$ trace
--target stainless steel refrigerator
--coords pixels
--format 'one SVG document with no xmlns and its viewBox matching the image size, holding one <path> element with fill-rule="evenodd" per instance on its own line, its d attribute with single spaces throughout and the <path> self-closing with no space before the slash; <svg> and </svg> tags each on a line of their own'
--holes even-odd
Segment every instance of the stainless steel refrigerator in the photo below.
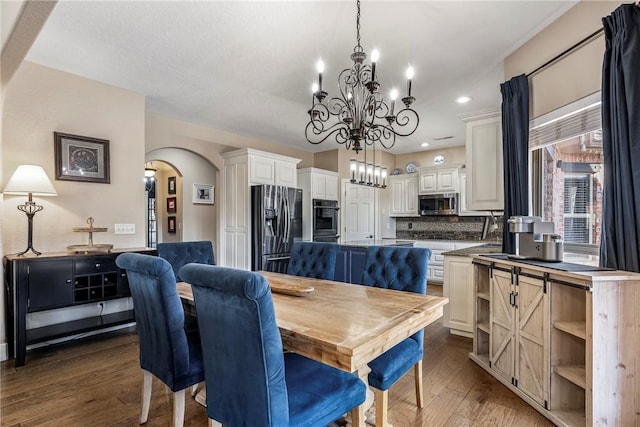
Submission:
<svg viewBox="0 0 640 427">
<path fill-rule="evenodd" d="M 302 189 L 271 185 L 251 186 L 252 238 L 252 270 L 259 270 L 279 272 L 286 272 L 293 243 L 302 239 Z"/>
</svg>

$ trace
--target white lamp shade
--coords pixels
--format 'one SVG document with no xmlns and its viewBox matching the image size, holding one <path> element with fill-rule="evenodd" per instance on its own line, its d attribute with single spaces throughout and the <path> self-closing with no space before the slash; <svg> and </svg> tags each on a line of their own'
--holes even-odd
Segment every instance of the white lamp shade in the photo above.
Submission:
<svg viewBox="0 0 640 427">
<path fill-rule="evenodd" d="M 6 194 L 25 195 L 31 193 L 38 196 L 57 196 L 57 192 L 42 167 L 37 165 L 19 165 L 2 192 Z"/>
</svg>

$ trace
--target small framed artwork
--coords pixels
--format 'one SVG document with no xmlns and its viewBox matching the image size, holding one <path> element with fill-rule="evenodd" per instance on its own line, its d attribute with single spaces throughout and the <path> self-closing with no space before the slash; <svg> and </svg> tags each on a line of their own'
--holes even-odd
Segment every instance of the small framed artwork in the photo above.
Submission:
<svg viewBox="0 0 640 427">
<path fill-rule="evenodd" d="M 80 181 L 98 183 L 110 183 L 109 154 L 109 141 L 101 139 L 55 132 L 54 133 L 54 151 L 56 175 L 56 180 Z"/>
<path fill-rule="evenodd" d="M 213 185 L 205 184 L 193 184 L 193 204 L 214 204 L 214 189 Z"/>
<path fill-rule="evenodd" d="M 174 216 L 170 216 L 166 219 L 168 220 L 167 225 L 168 234 L 169 233 L 176 233 L 176 217 Z"/>
<path fill-rule="evenodd" d="M 176 213 L 177 211 L 177 201 L 176 197 L 170 197 L 168 198 L 167 199 L 167 213 Z"/>
<path fill-rule="evenodd" d="M 176 194 L 176 177 L 174 176 L 172 177 L 168 177 L 168 194 Z"/>
</svg>

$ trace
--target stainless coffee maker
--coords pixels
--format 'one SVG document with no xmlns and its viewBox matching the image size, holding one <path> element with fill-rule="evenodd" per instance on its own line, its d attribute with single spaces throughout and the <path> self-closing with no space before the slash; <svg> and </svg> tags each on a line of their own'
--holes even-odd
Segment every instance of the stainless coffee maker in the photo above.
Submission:
<svg viewBox="0 0 640 427">
<path fill-rule="evenodd" d="M 556 234 L 553 222 L 543 222 L 541 218 L 536 216 L 512 216 L 507 220 L 509 231 L 515 234 L 515 254 L 509 255 L 509 258 L 518 259 L 535 259 L 544 261 L 557 262 L 562 261 L 563 257 L 563 243 L 560 235 Z"/>
</svg>

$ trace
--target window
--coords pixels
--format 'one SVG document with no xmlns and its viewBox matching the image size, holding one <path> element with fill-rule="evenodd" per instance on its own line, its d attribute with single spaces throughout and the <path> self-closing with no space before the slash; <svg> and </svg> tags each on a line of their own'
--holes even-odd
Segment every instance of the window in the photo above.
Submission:
<svg viewBox="0 0 640 427">
<path fill-rule="evenodd" d="M 554 223 L 556 233 L 562 236 L 565 243 L 565 251 L 596 253 L 600 243 L 602 211 L 603 165 L 602 142 L 602 133 L 600 127 L 599 93 L 533 121 L 530 133 L 531 163 L 532 210 L 534 214 Z"/>
</svg>

